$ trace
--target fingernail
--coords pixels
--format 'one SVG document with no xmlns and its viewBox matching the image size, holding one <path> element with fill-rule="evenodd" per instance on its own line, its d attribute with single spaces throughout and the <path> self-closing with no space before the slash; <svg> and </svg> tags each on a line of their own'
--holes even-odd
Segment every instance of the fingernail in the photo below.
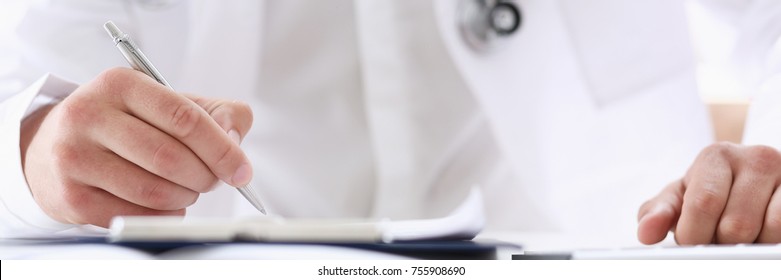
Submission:
<svg viewBox="0 0 781 280">
<path fill-rule="evenodd" d="M 239 144 L 241 143 L 241 139 L 240 135 L 235 129 L 231 129 L 228 133 L 229 138 L 230 138 L 234 143 Z"/>
<path fill-rule="evenodd" d="M 248 184 L 251 179 L 252 175 L 252 170 L 249 164 L 245 163 L 238 168 L 234 174 L 231 179 L 232 183 L 232 185 L 237 186 L 242 186 Z"/>
</svg>

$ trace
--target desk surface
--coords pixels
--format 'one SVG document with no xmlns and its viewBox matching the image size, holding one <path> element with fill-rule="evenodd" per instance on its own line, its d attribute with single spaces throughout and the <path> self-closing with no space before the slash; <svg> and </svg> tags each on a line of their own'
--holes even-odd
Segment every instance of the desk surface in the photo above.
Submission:
<svg viewBox="0 0 781 280">
<path fill-rule="evenodd" d="M 157 254 L 135 248 L 106 244 L 91 243 L 49 244 L 30 242 L 5 242 L 0 242 L 0 259 L 193 259 L 265 259 L 288 260 L 387 260 L 410 259 L 410 257 L 386 252 L 349 247 L 318 245 L 292 244 L 226 244 L 183 247 Z M 744 258 L 781 259 L 781 244 L 768 246 L 743 246 L 748 248 L 716 246 L 705 247 L 707 255 L 702 255 L 703 251 L 677 248 L 670 239 L 654 247 L 642 246 L 612 245 L 608 238 L 579 237 L 547 232 L 507 232 L 486 232 L 478 236 L 477 240 L 490 241 L 500 240 L 504 242 L 522 244 L 524 248 L 509 246 L 499 246 L 494 257 L 498 259 L 512 259 L 513 255 L 522 254 L 525 250 L 535 252 L 575 252 L 580 258 L 593 259 L 672 259 L 693 258 L 697 259 Z"/>
<path fill-rule="evenodd" d="M 343 243 L 321 244 L 291 243 L 220 242 L 148 242 L 106 243 L 105 238 L 87 237 L 78 238 L 37 238 L 0 240 L 0 258 L 5 259 L 275 259 L 279 260 L 308 259 L 434 259 L 446 260 L 451 259 L 473 260 L 478 259 L 497 259 L 498 248 L 521 249 L 509 243 L 494 241 L 423 241 L 388 243 Z"/>
</svg>

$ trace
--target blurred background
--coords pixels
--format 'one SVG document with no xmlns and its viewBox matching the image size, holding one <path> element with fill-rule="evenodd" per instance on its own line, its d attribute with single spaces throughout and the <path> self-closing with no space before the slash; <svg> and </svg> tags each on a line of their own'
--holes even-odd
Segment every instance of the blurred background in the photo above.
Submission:
<svg viewBox="0 0 781 280">
<path fill-rule="evenodd" d="M 686 0 L 690 31 L 695 54 L 697 58 L 697 79 L 701 98 L 708 105 L 714 125 L 714 132 L 717 140 L 734 142 L 738 143 L 741 141 L 745 118 L 752 90 L 749 82 L 741 80 L 740 65 L 736 65 L 735 46 L 739 36 L 740 20 L 751 1 L 735 0 Z M 27 5 L 35 4 L 36 0 L 31 1 L 21 0 L 0 0 L 2 7 L 0 13 L 0 49 L 5 49 L 15 42 L 9 41 L 9 32 L 13 32 L 13 28 L 23 15 Z M 0 73 L 7 71 L 15 62 L 4 52 L 0 52 Z M 6 85 L 0 84 L 0 89 L 7 87 L 17 87 L 20 85 Z"/>
</svg>

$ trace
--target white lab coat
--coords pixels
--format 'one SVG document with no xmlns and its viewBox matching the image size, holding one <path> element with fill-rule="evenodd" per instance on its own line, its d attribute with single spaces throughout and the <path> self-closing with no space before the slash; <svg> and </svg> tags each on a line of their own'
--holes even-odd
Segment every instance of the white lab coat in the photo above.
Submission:
<svg viewBox="0 0 781 280">
<path fill-rule="evenodd" d="M 281 216 L 418 218 L 443 215 L 461 200 L 472 185 L 482 186 L 489 228 L 565 232 L 597 235 L 614 240 L 634 241 L 635 214 L 639 204 L 682 173 L 698 151 L 712 140 L 703 104 L 697 98 L 683 7 L 681 1 L 625 1 L 519 0 L 524 16 L 522 28 L 502 45 L 488 52 L 475 52 L 462 41 L 456 23 L 457 1 L 378 0 L 368 1 L 171 1 L 55 1 L 31 10 L 17 29 L 21 45 L 18 65 L 1 79 L 28 85 L 47 72 L 82 84 L 107 67 L 127 65 L 100 26 L 109 18 L 133 36 L 176 90 L 245 101 L 252 105 L 256 122 L 242 144 L 254 164 L 254 183 L 270 212 Z M 18 138 L 19 123 L 30 103 L 42 96 L 64 97 L 74 89 L 50 75 L 22 92 L 2 92 L 2 176 L 9 183 L 0 190 L 4 231 L 62 228 L 39 211 L 26 187 L 19 163 Z M 187 215 L 252 215 L 251 206 L 229 187 L 202 195 Z"/>
</svg>

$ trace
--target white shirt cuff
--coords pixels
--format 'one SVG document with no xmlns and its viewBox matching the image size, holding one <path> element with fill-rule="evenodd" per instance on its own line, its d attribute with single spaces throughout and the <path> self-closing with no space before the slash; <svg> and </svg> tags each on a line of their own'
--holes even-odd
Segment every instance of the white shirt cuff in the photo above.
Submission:
<svg viewBox="0 0 781 280">
<path fill-rule="evenodd" d="M 0 139 L 0 176 L 3 180 L 0 190 L 0 235 L 5 237 L 16 236 L 23 236 L 33 234 L 49 233 L 70 228 L 74 225 L 64 224 L 56 221 L 43 212 L 33 198 L 26 181 L 21 162 L 20 139 L 20 127 L 23 120 L 32 113 L 44 106 L 63 99 L 76 89 L 78 85 L 51 75 L 47 74 L 23 91 L 5 100 L 0 103 L 0 131 L 3 135 Z"/>
</svg>

